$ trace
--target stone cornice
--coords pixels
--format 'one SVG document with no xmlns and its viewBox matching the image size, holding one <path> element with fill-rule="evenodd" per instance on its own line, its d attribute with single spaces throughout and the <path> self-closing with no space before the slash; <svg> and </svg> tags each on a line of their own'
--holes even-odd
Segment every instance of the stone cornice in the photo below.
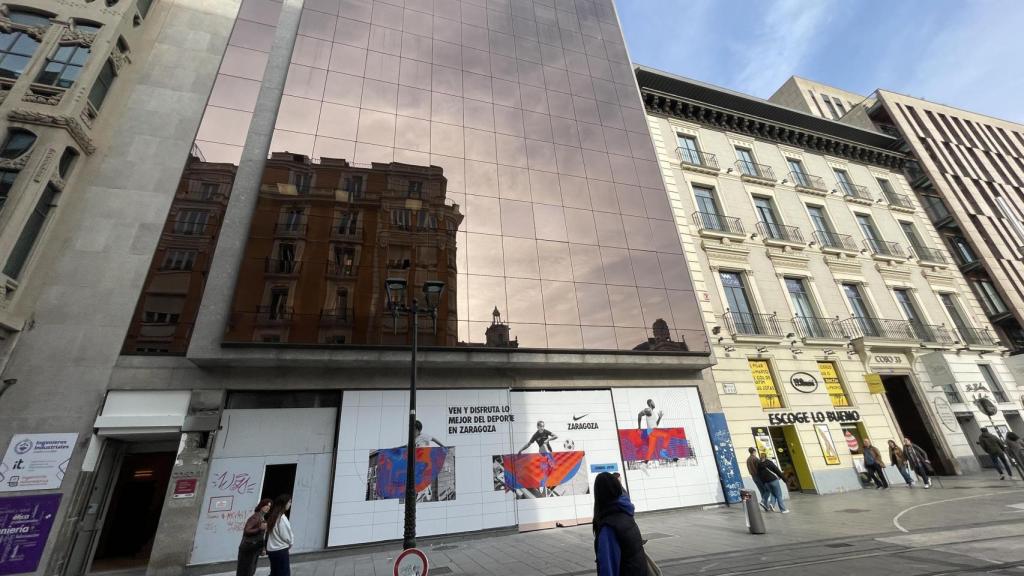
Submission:
<svg viewBox="0 0 1024 576">
<path fill-rule="evenodd" d="M 13 121 L 44 126 L 50 126 L 62 128 L 67 131 L 86 154 L 90 155 L 97 150 L 91 139 L 82 127 L 78 120 L 72 117 L 21 109 L 17 109 L 8 112 L 8 119 Z"/>
</svg>

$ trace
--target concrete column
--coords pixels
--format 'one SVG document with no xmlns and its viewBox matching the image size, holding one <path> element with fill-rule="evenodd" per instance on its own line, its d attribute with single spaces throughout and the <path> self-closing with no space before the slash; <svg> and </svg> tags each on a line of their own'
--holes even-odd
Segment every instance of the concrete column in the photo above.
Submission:
<svg viewBox="0 0 1024 576">
<path fill-rule="evenodd" d="M 257 202 L 262 175 L 270 148 L 273 133 L 299 25 L 303 0 L 284 0 L 272 49 L 269 56 L 257 101 L 224 218 L 187 355 L 189 359 L 204 358 L 219 355 L 219 348 L 230 313 L 237 280 L 253 216 Z"/>
</svg>

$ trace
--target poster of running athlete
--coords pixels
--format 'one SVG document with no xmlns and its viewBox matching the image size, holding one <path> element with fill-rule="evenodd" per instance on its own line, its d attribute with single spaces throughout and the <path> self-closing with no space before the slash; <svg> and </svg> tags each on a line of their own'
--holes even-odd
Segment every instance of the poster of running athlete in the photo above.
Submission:
<svg viewBox="0 0 1024 576">
<path fill-rule="evenodd" d="M 615 415 L 618 423 L 617 438 L 625 467 L 627 486 L 638 511 L 654 510 L 713 503 L 724 501 L 713 451 L 697 388 L 615 388 L 612 392 Z"/>
<path fill-rule="evenodd" d="M 492 482 L 492 455 L 512 452 L 510 429 L 513 417 L 508 390 L 422 390 L 418 392 L 415 437 L 414 477 L 417 503 L 417 535 L 424 536 L 474 531 L 510 526 L 516 523 L 514 497 L 503 492 L 494 492 Z M 402 537 L 406 481 L 409 408 L 407 391 L 389 390 L 367 390 L 344 392 L 338 431 L 338 446 L 328 539 L 328 547 L 397 539 Z"/>
<path fill-rule="evenodd" d="M 589 521 L 593 505 L 590 487 L 596 474 L 593 469 L 621 470 L 614 414 L 609 390 L 588 390 L 584 391 L 511 391 L 512 433 L 512 451 L 492 455 L 493 486 L 495 491 L 515 495 L 520 529 L 527 530 L 557 526 L 567 526 Z"/>
</svg>

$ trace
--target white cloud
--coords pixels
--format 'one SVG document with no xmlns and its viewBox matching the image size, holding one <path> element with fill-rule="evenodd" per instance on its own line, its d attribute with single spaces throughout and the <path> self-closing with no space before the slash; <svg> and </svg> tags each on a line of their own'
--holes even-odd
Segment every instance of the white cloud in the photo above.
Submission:
<svg viewBox="0 0 1024 576">
<path fill-rule="evenodd" d="M 824 29 L 835 8 L 833 1 L 781 0 L 777 2 L 757 4 L 766 16 L 762 20 L 753 24 L 750 38 L 742 39 L 742 54 L 737 55 L 745 65 L 731 84 L 741 91 L 762 97 L 767 97 L 798 69 L 803 61 L 815 52 L 816 42 L 820 39 L 827 39 Z"/>
</svg>

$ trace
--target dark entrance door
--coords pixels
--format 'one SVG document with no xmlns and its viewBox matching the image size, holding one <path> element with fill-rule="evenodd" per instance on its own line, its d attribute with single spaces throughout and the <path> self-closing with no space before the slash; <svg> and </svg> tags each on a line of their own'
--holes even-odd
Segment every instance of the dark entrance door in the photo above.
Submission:
<svg viewBox="0 0 1024 576">
<path fill-rule="evenodd" d="M 148 561 L 175 457 L 175 452 L 125 453 L 109 505 L 92 565 L 93 572 L 144 567 Z"/>
<path fill-rule="evenodd" d="M 890 406 L 903 434 L 927 452 L 937 474 L 946 475 L 955 473 L 935 439 L 925 420 L 910 381 L 907 376 L 881 376 Z M 879 446 L 885 445 L 880 440 Z"/>
<path fill-rule="evenodd" d="M 261 498 L 267 498 L 274 500 L 278 497 L 285 494 L 292 495 L 293 491 L 297 468 L 297 464 L 292 463 L 290 464 L 283 464 L 267 465 L 265 469 L 264 478 L 261 494 Z"/>
</svg>

